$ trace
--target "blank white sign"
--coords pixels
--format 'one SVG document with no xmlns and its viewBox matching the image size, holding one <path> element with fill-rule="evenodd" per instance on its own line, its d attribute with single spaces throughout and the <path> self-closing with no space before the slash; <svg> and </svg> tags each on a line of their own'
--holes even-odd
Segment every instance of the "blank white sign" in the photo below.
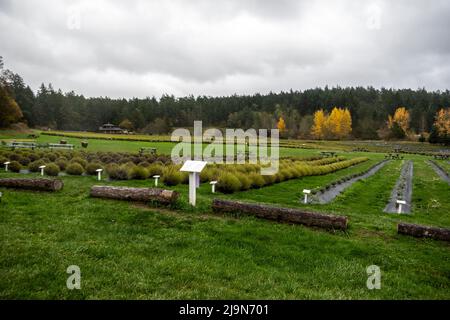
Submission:
<svg viewBox="0 0 450 320">
<path fill-rule="evenodd" d="M 185 172 L 195 172 L 199 173 L 203 170 L 207 163 L 206 161 L 188 160 L 183 164 L 183 165 L 180 171 Z"/>
</svg>

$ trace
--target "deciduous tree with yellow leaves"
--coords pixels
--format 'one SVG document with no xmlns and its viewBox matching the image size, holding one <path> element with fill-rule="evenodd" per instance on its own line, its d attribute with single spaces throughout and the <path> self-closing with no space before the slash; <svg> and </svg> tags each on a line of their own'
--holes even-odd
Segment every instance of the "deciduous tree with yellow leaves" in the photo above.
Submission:
<svg viewBox="0 0 450 320">
<path fill-rule="evenodd" d="M 315 138 L 320 139 L 326 138 L 331 139 L 341 139 L 345 138 L 349 136 L 352 130 L 352 123 L 350 111 L 346 109 L 334 107 L 329 117 L 322 109 L 317 111 L 314 115 L 314 123 L 312 129 L 312 134 Z"/>
<path fill-rule="evenodd" d="M 325 112 L 321 109 L 314 113 L 313 125 L 311 129 L 311 134 L 317 139 L 323 139 L 325 136 L 325 131 L 326 119 L 327 117 L 325 113 Z"/>
<path fill-rule="evenodd" d="M 450 134 L 450 109 L 441 109 L 437 112 L 434 124 L 436 127 L 439 134 L 440 135 L 446 135 Z"/>
<path fill-rule="evenodd" d="M 284 119 L 281 117 L 280 116 L 278 123 L 277 122 L 277 127 L 281 134 L 282 133 L 285 131 L 286 127 Z"/>
<path fill-rule="evenodd" d="M 394 123 L 396 123 L 404 132 L 406 134 L 409 128 L 410 119 L 410 115 L 408 111 L 405 107 L 400 107 L 396 109 L 393 118 L 390 114 L 388 117 L 388 128 L 391 129 L 394 127 Z"/>
</svg>

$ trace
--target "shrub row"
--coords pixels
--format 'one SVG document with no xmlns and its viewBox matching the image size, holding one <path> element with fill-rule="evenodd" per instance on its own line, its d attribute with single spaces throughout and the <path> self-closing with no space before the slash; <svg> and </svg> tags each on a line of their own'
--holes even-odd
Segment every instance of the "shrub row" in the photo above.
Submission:
<svg viewBox="0 0 450 320">
<path fill-rule="evenodd" d="M 257 173 L 253 173 L 246 175 L 231 168 L 219 174 L 218 179 L 217 189 L 224 193 L 230 193 L 247 190 L 251 188 L 258 188 L 280 182 L 305 176 L 323 175 L 343 169 L 369 160 L 365 157 L 361 157 L 319 166 L 313 166 L 305 164 L 297 164 L 290 167 L 281 167 L 277 174 L 273 175 L 265 175 L 263 176 Z"/>
</svg>

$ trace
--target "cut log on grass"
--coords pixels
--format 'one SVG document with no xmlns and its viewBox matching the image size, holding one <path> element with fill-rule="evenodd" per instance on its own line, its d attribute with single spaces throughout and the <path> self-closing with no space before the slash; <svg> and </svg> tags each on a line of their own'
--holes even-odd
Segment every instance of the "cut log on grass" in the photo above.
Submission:
<svg viewBox="0 0 450 320">
<path fill-rule="evenodd" d="M 309 212 L 302 210 L 288 208 L 284 208 L 265 205 L 218 199 L 214 199 L 212 205 L 213 210 L 216 212 L 239 212 L 256 216 L 258 217 L 282 222 L 300 224 L 328 229 L 338 229 L 343 230 L 347 229 L 348 218 L 344 216 L 338 216 L 319 213 Z"/>
<path fill-rule="evenodd" d="M 403 223 L 399 223 L 397 229 L 399 234 L 409 235 L 415 237 L 419 237 L 430 238 L 439 240 L 450 241 L 450 229 L 446 229 L 442 228 L 425 226 L 413 224 Z"/>
<path fill-rule="evenodd" d="M 23 178 L 5 178 L 0 180 L 0 187 L 14 188 L 21 189 L 25 189 L 41 191 L 58 191 L 62 189 L 64 184 L 62 180 L 56 179 L 37 178 L 33 179 Z"/>
<path fill-rule="evenodd" d="M 174 191 L 155 188 L 140 188 L 124 187 L 102 186 L 93 186 L 91 188 L 90 195 L 93 197 L 115 199 L 121 200 L 136 201 L 145 202 L 152 201 L 156 201 L 161 203 L 168 204 L 173 203 L 178 197 L 178 192 Z"/>
</svg>

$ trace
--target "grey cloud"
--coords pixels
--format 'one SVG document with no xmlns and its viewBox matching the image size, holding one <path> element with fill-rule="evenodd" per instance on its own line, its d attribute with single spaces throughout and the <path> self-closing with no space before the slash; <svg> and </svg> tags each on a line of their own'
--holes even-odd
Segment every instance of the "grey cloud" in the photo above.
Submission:
<svg viewBox="0 0 450 320">
<path fill-rule="evenodd" d="M 441 0 L 430 2 L 424 0 L 405 1 L 375 0 L 371 1 L 345 0 L 338 1 L 320 0 L 312 2 L 291 0 L 273 1 L 209 1 L 205 0 L 185 1 L 67 1 L 46 0 L 41 2 L 18 0 L 13 2 L 2 0 L 0 4 L 0 55 L 4 56 L 5 66 L 19 73 L 36 89 L 40 82 L 52 82 L 55 87 L 95 96 L 105 95 L 126 97 L 159 95 L 163 93 L 186 94 L 210 94 L 217 95 L 299 89 L 327 85 L 366 85 L 439 89 L 449 89 L 450 42 L 446 41 L 450 27 L 450 2 Z M 70 29 L 67 21 L 74 12 L 79 14 L 80 28 Z"/>
</svg>

